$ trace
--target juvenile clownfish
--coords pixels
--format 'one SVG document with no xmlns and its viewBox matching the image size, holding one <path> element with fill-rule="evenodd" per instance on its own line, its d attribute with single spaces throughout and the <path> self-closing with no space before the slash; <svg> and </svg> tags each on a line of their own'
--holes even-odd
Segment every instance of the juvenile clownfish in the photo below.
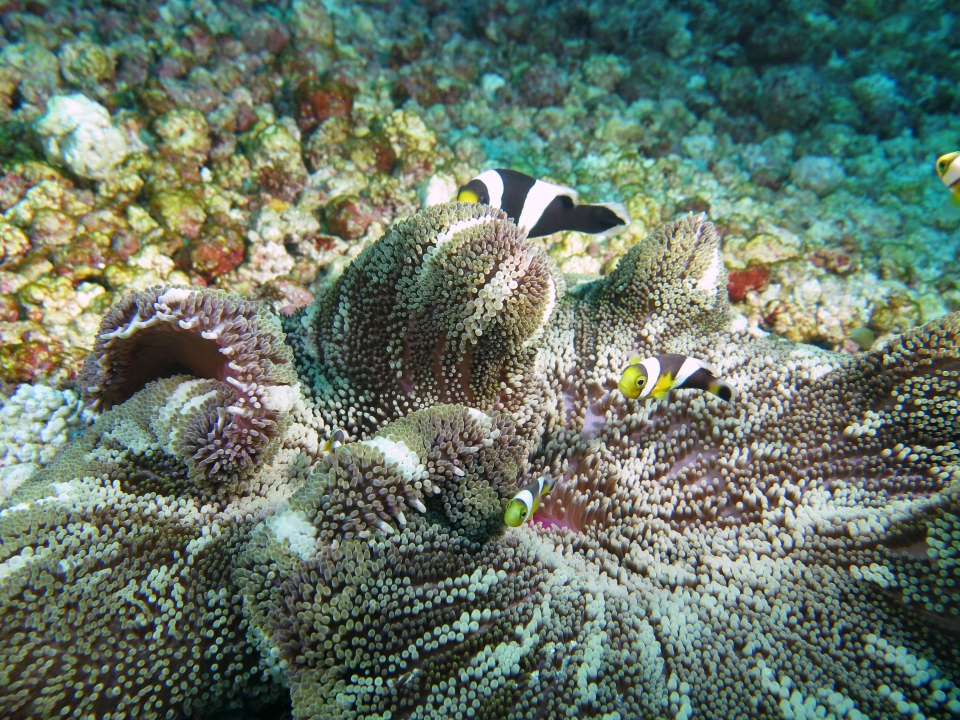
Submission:
<svg viewBox="0 0 960 720">
<path fill-rule="evenodd" d="M 342 445 L 345 439 L 345 434 L 342 429 L 338 429 L 333 433 L 331 437 L 322 444 L 321 449 L 321 454 L 326 454 L 333 451 Z"/>
<path fill-rule="evenodd" d="M 936 161 L 936 171 L 941 180 L 946 187 L 951 190 L 951 201 L 955 206 L 960 206 L 960 151 L 956 151 L 942 156 Z"/>
<path fill-rule="evenodd" d="M 518 527 L 531 517 L 540 506 L 542 498 L 552 490 L 555 484 L 555 479 L 544 477 L 539 477 L 526 485 L 509 503 L 505 513 L 505 523 L 511 527 Z"/>
<path fill-rule="evenodd" d="M 516 222 L 518 227 L 526 228 L 529 237 L 534 238 L 565 230 L 574 230 L 609 237 L 623 231 L 630 221 L 626 207 L 619 203 L 578 205 L 578 192 L 571 188 L 546 182 L 509 169 L 495 169 L 483 172 L 459 189 L 457 198 L 459 202 L 480 203 L 501 209 Z"/>
<path fill-rule="evenodd" d="M 713 394 L 725 401 L 730 401 L 735 395 L 734 388 L 718 378 L 716 369 L 711 365 L 695 358 L 680 354 L 664 354 L 644 359 L 635 356 L 630 358 L 631 364 L 624 370 L 617 387 L 628 399 L 651 398 L 664 399 L 673 388 L 694 388 L 704 390 Z"/>
</svg>

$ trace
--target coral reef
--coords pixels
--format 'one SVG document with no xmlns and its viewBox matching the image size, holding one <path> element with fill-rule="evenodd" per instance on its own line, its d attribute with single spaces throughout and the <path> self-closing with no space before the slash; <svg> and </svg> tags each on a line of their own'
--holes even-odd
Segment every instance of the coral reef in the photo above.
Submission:
<svg viewBox="0 0 960 720">
<path fill-rule="evenodd" d="M 959 309 L 957 215 L 943 211 L 941 190 L 929 173 L 930 148 L 950 147 L 958 132 L 956 63 L 950 62 L 943 0 L 922 6 L 896 0 L 878 16 L 875 3 L 805 8 L 719 2 L 706 12 L 696 4 L 653 2 L 641 9 L 554 1 L 528 19 L 517 5 L 461 9 L 442 3 L 429 9 L 360 1 L 347 9 L 298 0 L 273 8 L 188 2 L 140 11 L 132 5 L 71 5 L 55 0 L 40 7 L 15 1 L 6 10 L 0 71 L 0 269 L 31 279 L 30 300 L 4 301 L 2 317 L 27 314 L 51 340 L 43 354 L 24 347 L 0 368 L 2 381 L 70 383 L 94 340 L 95 318 L 122 295 L 158 284 L 204 284 L 256 296 L 267 282 L 297 283 L 308 292 L 379 237 L 390 223 L 438 201 L 480 170 L 508 166 L 580 189 L 586 201 L 624 201 L 635 219 L 627 233 L 612 241 L 566 232 L 541 243 L 563 272 L 608 274 L 631 245 L 658 226 L 689 211 L 708 211 L 724 235 L 724 258 L 735 271 L 754 265 L 740 250 L 771 229 L 797 238 L 794 255 L 767 265 L 771 277 L 735 299 L 752 326 L 835 349 L 851 349 L 850 333 L 863 326 L 885 337 Z M 256 239 L 258 215 L 277 201 L 324 223 L 308 236 L 264 245 Z M 83 282 L 106 290 L 94 309 L 81 306 L 90 292 L 72 293 Z M 823 253 L 856 257 L 846 265 L 818 262 Z"/>
<path fill-rule="evenodd" d="M 620 716 L 951 717 L 960 713 L 955 635 L 957 602 L 956 312 L 960 309 L 960 215 L 950 210 L 930 163 L 960 138 L 956 14 L 948 0 L 762 2 L 518 3 L 131 2 L 0 2 L 0 383 L 0 496 L 14 495 L 0 520 L 0 610 L 7 654 L 0 657 L 0 707 L 16 698 L 15 716 L 60 714 L 193 715 L 290 681 L 300 715 Z M 578 189 L 586 202 L 623 201 L 634 222 L 615 239 L 563 232 L 528 244 L 500 214 L 444 204 L 467 179 L 489 167 L 510 167 Z M 714 361 L 744 394 L 731 408 L 686 392 L 646 407 L 628 403 L 613 390 L 627 351 L 687 351 Z M 560 481 L 534 526 L 503 532 L 492 508 L 541 473 Z M 87 388 L 103 412 L 97 426 L 68 444 L 91 421 L 76 391 Z M 284 502 L 292 492 L 317 533 L 303 536 Z M 77 653 L 51 657 L 40 643 L 51 636 Z M 395 465 L 404 442 L 425 469 Z M 336 427 L 352 442 L 321 458 Z M 187 632 L 181 598 L 200 619 Z M 59 678 L 42 691 L 45 663 Z"/>
</svg>

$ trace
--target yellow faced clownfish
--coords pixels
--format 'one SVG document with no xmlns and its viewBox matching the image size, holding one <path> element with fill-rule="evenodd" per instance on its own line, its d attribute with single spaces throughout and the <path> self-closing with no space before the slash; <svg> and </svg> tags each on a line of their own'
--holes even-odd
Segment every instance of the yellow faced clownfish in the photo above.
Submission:
<svg viewBox="0 0 960 720">
<path fill-rule="evenodd" d="M 322 444 L 321 449 L 321 454 L 326 454 L 333 451 L 342 445 L 345 439 L 345 434 L 342 429 L 338 429 L 333 433 L 331 437 Z"/>
<path fill-rule="evenodd" d="M 956 151 L 942 156 L 936 161 L 936 171 L 941 180 L 946 187 L 951 190 L 951 202 L 955 205 L 960 206 L 960 151 Z"/>
<path fill-rule="evenodd" d="M 552 490 L 555 484 L 555 479 L 544 477 L 539 477 L 526 485 L 509 503 L 505 513 L 505 523 L 511 527 L 518 527 L 531 517 L 539 507 L 542 499 L 546 495 Z"/>
<path fill-rule="evenodd" d="M 635 356 L 630 358 L 631 364 L 623 370 L 618 386 L 619 390 L 629 399 L 646 398 L 650 397 L 662 399 L 674 388 L 694 388 L 704 390 L 713 394 L 725 401 L 730 401 L 735 393 L 734 388 L 718 378 L 716 369 L 706 362 L 681 354 L 664 354 L 645 359 Z"/>
<path fill-rule="evenodd" d="M 483 172 L 459 189 L 457 198 L 459 202 L 480 203 L 501 209 L 521 227 L 526 229 L 530 238 L 545 236 L 562 230 L 573 230 L 594 234 L 600 233 L 608 237 L 623 231 L 631 220 L 624 205 L 618 203 L 578 205 L 578 193 L 574 189 L 539 180 L 519 172 L 507 169 L 495 169 Z"/>
</svg>

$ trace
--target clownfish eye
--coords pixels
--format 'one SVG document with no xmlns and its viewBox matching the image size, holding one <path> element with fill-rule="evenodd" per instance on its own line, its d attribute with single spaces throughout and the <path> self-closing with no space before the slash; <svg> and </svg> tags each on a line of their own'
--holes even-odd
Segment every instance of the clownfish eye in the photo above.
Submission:
<svg viewBox="0 0 960 720">
<path fill-rule="evenodd" d="M 941 161 L 937 164 L 937 168 L 940 173 L 945 171 L 947 167 L 947 163 L 945 161 Z"/>
<path fill-rule="evenodd" d="M 645 384 L 646 379 L 642 377 L 638 378 L 636 383 L 637 387 L 642 389 Z"/>
</svg>

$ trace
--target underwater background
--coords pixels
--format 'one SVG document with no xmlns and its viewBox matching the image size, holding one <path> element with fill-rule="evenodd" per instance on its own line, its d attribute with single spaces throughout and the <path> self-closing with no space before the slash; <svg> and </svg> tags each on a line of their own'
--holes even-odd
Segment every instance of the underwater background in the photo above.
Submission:
<svg viewBox="0 0 960 720">
<path fill-rule="evenodd" d="M 960 149 L 960 8 L 946 0 L 836 0 L 464 2 L 0 0 L 0 508 L 0 678 L 14 690 L 0 696 L 3 717 L 288 717 L 563 717 L 568 710 L 583 717 L 960 717 L 960 486 L 956 314 L 960 309 L 960 213 L 934 169 L 937 157 Z M 534 646 L 542 659 L 475 686 L 496 652 L 473 649 L 449 680 L 426 679 L 374 651 L 357 668 L 391 667 L 376 687 L 412 695 L 392 711 L 389 699 L 352 704 L 341 698 L 361 670 L 332 679 L 293 675 L 292 702 L 287 656 L 312 661 L 321 651 L 293 637 L 317 636 L 259 606 L 295 563 L 274 556 L 317 512 L 243 500 L 238 511 L 219 489 L 197 491 L 197 514 L 223 500 L 239 529 L 219 552 L 203 602 L 222 609 L 197 625 L 206 640 L 229 626 L 237 657 L 212 670 L 164 671 L 145 683 L 154 690 L 121 706 L 123 652 L 90 651 L 66 674 L 45 654 L 16 648 L 72 645 L 70 624 L 84 625 L 89 586 L 55 613 L 38 601 L 60 581 L 25 579 L 41 529 L 86 549 L 91 530 L 67 512 L 23 520 L 10 510 L 46 497 L 35 487 L 103 473 L 131 493 L 111 470 L 53 458 L 78 437 L 112 462 L 179 445 L 155 439 L 136 452 L 120 422 L 105 431 L 85 360 L 93 350 L 106 372 L 102 319 L 124 340 L 157 302 L 187 330 L 195 308 L 222 302 L 218 289 L 261 304 L 283 320 L 229 304 L 204 331 L 215 336 L 234 310 L 238 338 L 291 336 L 338 303 L 357 303 L 379 275 L 342 275 L 396 223 L 455 198 L 459 187 L 489 168 L 509 168 L 578 190 L 583 203 L 623 202 L 632 220 L 613 238 L 566 231 L 527 241 L 549 295 L 531 294 L 542 326 L 562 291 L 584 307 L 554 323 L 538 366 L 517 347 L 541 331 L 520 323 L 502 336 L 517 374 L 516 444 L 478 471 L 495 517 L 528 475 L 553 472 L 571 487 L 540 519 L 588 540 L 558 540 L 557 561 L 515 539 L 508 550 L 483 550 L 489 520 L 452 521 L 441 540 L 419 527 L 406 564 L 435 549 L 451 562 L 446 589 L 503 584 L 503 562 L 531 569 L 500 603 L 504 612 L 534 598 L 538 607 L 517 621 L 517 659 Z M 254 381 L 284 388 L 297 376 L 307 396 L 302 402 L 252 394 L 277 414 L 278 456 L 293 469 L 268 481 L 242 469 L 223 486 L 248 493 L 329 472 L 332 429 L 344 426 L 353 442 L 408 414 L 392 400 L 377 411 L 371 390 L 343 367 L 390 376 L 409 355 L 379 366 L 348 338 L 382 330 L 329 320 L 343 349 L 338 372 L 305 368 L 305 341 L 288 341 Z M 631 348 L 610 329 L 635 306 L 605 316 L 599 287 L 664 299 L 657 331 L 673 351 L 708 356 L 752 397 L 741 425 L 680 437 L 677 426 L 707 422 L 706 400 L 660 425 L 620 399 L 599 400 L 605 370 L 617 376 Z M 736 591 L 692 612 L 683 592 L 710 594 L 676 568 L 708 546 L 686 524 L 726 516 L 688 487 L 687 470 L 715 459 L 701 478 L 740 477 L 746 489 L 737 512 L 791 530 L 805 522 L 823 534 L 805 571 L 768 525 L 749 542 L 724 536 L 749 562 L 773 557 L 765 574 L 718 561 L 713 570 Z M 670 297 L 649 281 L 628 282 L 622 258 L 653 232 L 670 222 L 718 249 L 728 278 L 717 290 L 716 320 L 685 320 L 689 289 Z M 628 517 L 660 502 L 627 439 L 675 447 L 658 473 L 681 477 L 674 515 L 624 531 Z M 776 601 L 747 603 L 755 615 L 775 618 L 754 637 L 706 641 L 741 623 L 721 611 L 759 577 L 777 577 Z M 443 441 L 452 457 L 512 436 L 510 426 L 446 410 L 436 426 L 460 428 Z M 662 260 L 663 283 L 718 276 L 696 245 L 679 244 L 696 261 Z M 220 390 L 196 386 L 173 409 L 144 398 L 136 414 L 187 416 Z M 748 341 L 803 343 L 799 356 L 710 335 L 723 325 Z M 658 602 L 637 599 L 625 573 L 648 576 L 666 594 Z M 175 596 L 152 554 L 141 569 L 159 598 Z M 491 618 L 469 608 L 444 626 L 451 637 Z M 147 293 L 157 285 L 208 288 L 200 301 Z M 807 593 L 833 598 L 799 622 L 788 617 Z M 628 548 L 664 528 L 676 534 L 641 558 Z M 417 406 L 474 404 L 443 388 Z M 582 437 L 550 418 L 565 397 Z M 650 497 L 628 502 L 613 489 L 627 476 Z M 538 622 L 577 629 L 538 646 Z M 870 589 L 901 588 L 891 608 L 875 609 Z M 591 445 L 604 414 L 626 420 L 602 442 Z M 176 496 L 149 468 L 148 500 Z M 440 437 L 426 420 L 388 437 Z M 598 638 L 622 652 L 616 663 L 585 647 Z M 806 655 L 798 646 L 833 632 L 837 643 Z M 542 619 L 577 606 L 574 597 L 588 598 L 577 621 Z M 62 619 L 27 631 L 18 624 L 32 612 Z M 804 493 L 829 479 L 844 489 L 811 501 Z M 862 438 L 864 442 L 837 461 L 824 447 Z M 598 592 L 594 580 L 557 580 L 594 572 L 620 589 Z M 166 471 L 194 482 L 202 471 L 172 462 Z M 716 652 L 726 643 L 751 661 L 725 663 Z M 783 631 L 758 662 L 750 644 Z M 897 403 L 856 403 L 880 386 Z M 799 507 L 823 508 L 834 501 L 844 510 L 802 518 Z M 815 385 L 834 370 L 868 379 Z M 858 589 L 824 590 L 839 571 Z M 482 221 L 452 210 L 443 227 Z M 557 374 L 556 390 L 541 390 L 535 373 Z M 391 454 L 356 462 L 360 478 Z M 389 564 L 382 548 L 347 552 Z M 410 237 L 449 234 L 425 221 Z M 650 701 L 613 697 L 641 685 Z M 803 433 L 835 425 L 837 431 L 813 442 Z M 907 367 L 890 387 L 871 379 Z M 326 577 L 351 576 L 336 556 Z M 77 506 L 114 502 L 99 490 Z M 23 700 L 52 687 L 50 705 Z M 125 495 L 124 523 L 142 507 Z M 418 497 L 402 507 L 441 512 Z M 543 433 L 526 433 L 520 419 L 531 416 Z M 220 518 L 196 537 L 219 538 Z M 160 661 L 187 667 L 189 652 Z M 381 566 L 356 586 L 370 591 Z M 163 553 L 187 556 L 172 540 Z M 571 489 L 589 475 L 592 489 Z"/>
</svg>

